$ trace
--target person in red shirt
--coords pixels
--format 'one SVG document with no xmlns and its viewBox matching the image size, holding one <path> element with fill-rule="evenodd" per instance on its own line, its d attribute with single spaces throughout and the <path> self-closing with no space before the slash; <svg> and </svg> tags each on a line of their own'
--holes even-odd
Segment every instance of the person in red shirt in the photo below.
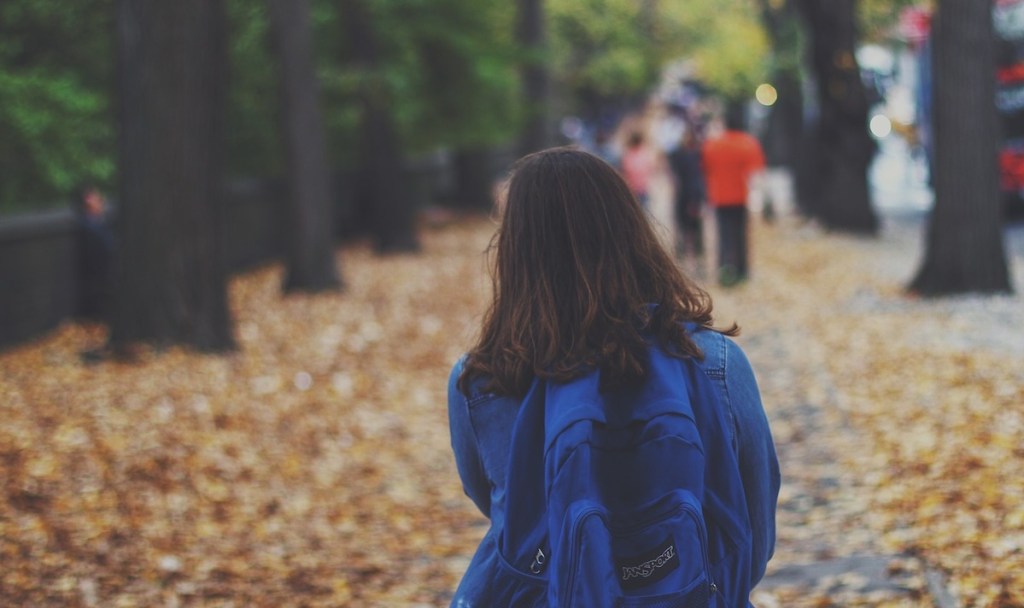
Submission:
<svg viewBox="0 0 1024 608">
<path fill-rule="evenodd" d="M 757 139 L 744 131 L 744 118 L 741 108 L 730 108 L 725 117 L 725 132 L 719 137 L 706 141 L 702 151 L 702 165 L 704 170 L 708 201 L 715 210 L 718 233 L 719 265 L 719 282 L 724 286 L 730 286 L 748 278 L 748 257 L 747 234 L 748 215 L 747 202 L 751 180 L 764 169 L 765 163 L 763 151 Z"/>
</svg>

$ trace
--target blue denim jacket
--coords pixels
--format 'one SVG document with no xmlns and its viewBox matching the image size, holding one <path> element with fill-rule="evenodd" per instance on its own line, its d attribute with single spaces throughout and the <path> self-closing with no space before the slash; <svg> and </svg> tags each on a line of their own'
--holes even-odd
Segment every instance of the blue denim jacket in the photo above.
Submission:
<svg viewBox="0 0 1024 608">
<path fill-rule="evenodd" d="M 487 585 L 497 561 L 497 539 L 505 514 L 505 478 L 512 431 L 519 404 L 518 399 L 476 392 L 468 396 L 460 392 L 456 385 L 464 364 L 464 357 L 455 364 L 449 377 L 448 403 L 451 438 L 457 467 L 466 493 L 492 524 L 481 542 L 450 604 L 457 608 L 490 607 Z M 780 483 L 780 472 L 772 438 L 753 372 L 747 357 L 734 341 L 713 331 L 700 330 L 691 335 L 706 356 L 699 365 L 721 392 L 722 402 L 728 406 L 727 415 L 733 425 L 736 451 L 747 498 L 749 517 L 753 533 L 751 570 L 752 586 L 762 578 L 775 544 L 775 512 Z"/>
</svg>

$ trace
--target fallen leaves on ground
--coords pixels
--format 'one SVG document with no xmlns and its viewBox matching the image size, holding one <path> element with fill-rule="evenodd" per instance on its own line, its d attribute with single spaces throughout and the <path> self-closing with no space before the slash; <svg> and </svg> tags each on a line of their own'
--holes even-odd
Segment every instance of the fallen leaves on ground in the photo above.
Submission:
<svg viewBox="0 0 1024 608">
<path fill-rule="evenodd" d="M 435 606 L 449 597 L 485 522 L 462 493 L 449 449 L 445 397 L 448 370 L 467 343 L 481 312 L 485 280 L 482 252 L 489 236 L 481 223 L 425 234 L 426 252 L 418 256 L 375 257 L 367 246 L 348 247 L 340 258 L 348 289 L 342 294 L 280 296 L 281 268 L 258 270 L 232 280 L 231 293 L 239 352 L 216 357 L 176 349 L 142 354 L 139 364 L 82 365 L 78 352 L 103 342 L 100 328 L 68 325 L 43 340 L 0 356 L 0 604 L 31 606 L 252 606 Z"/>
<path fill-rule="evenodd" d="M 175 349 L 142 352 L 137 363 L 82 364 L 78 353 L 103 342 L 102 328 L 69 324 L 38 341 L 0 355 L 0 605 L 30 606 L 443 606 L 447 601 L 487 524 L 462 493 L 449 448 L 445 396 L 448 368 L 468 344 L 480 319 L 489 289 L 483 253 L 494 225 L 472 218 L 425 233 L 423 255 L 375 257 L 363 243 L 345 247 L 339 259 L 349 289 L 341 294 L 280 296 L 281 269 L 276 265 L 236 277 L 230 288 L 239 351 L 218 357 Z M 713 290 L 722 323 L 736 319 L 745 329 L 740 341 L 755 365 L 780 451 L 785 481 L 780 504 L 778 550 L 770 568 L 858 553 L 903 555 L 889 569 L 905 575 L 905 593 L 878 593 L 851 574 L 816 589 L 774 587 L 756 595 L 762 606 L 932 606 L 921 569 L 938 571 L 965 606 L 1024 606 L 1024 458 L 1024 366 L 1019 352 L 1000 350 L 974 331 L 985 315 L 968 314 L 987 300 L 955 306 L 910 300 L 899 290 L 907 262 L 885 257 L 906 252 L 903 244 L 843 238 L 785 222 L 773 227 L 755 226 L 753 281 L 730 291 Z M 1024 323 L 997 329 L 1021 334 Z"/>
<path fill-rule="evenodd" d="M 1024 457 L 1024 300 L 1021 296 L 965 297 L 934 300 L 914 299 L 904 292 L 920 254 L 920 226 L 890 226 L 879 240 L 842 237 L 790 222 L 775 228 L 757 227 L 757 278 L 742 289 L 718 294 L 717 303 L 746 325 L 743 341 L 758 373 L 781 455 L 785 481 L 780 502 L 779 552 L 769 569 L 857 554 L 893 555 L 890 574 L 901 578 L 902 593 L 850 593 L 851 585 L 829 580 L 820 588 L 779 590 L 780 606 L 933 606 L 937 583 L 963 606 L 1024 607 L 1024 479 L 1018 473 Z"/>
</svg>

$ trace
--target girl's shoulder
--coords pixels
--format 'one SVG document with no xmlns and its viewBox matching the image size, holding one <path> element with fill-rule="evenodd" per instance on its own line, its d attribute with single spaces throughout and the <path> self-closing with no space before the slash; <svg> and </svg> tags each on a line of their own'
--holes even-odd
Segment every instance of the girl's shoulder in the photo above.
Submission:
<svg viewBox="0 0 1024 608">
<path fill-rule="evenodd" d="M 738 367 L 749 366 L 746 356 L 741 348 L 733 339 L 714 330 L 699 327 L 690 331 L 690 335 L 696 345 L 700 348 L 704 355 L 703 360 L 699 362 L 699 366 L 708 374 L 712 376 L 724 377 L 728 369 L 736 371 Z"/>
<path fill-rule="evenodd" d="M 466 386 L 468 392 L 462 390 L 460 386 L 460 380 L 465 368 L 468 357 L 468 353 L 464 353 L 454 364 L 450 372 L 448 382 L 449 400 L 459 395 L 468 402 L 476 402 L 483 398 L 490 398 L 495 396 L 485 391 L 484 388 L 487 383 L 487 378 L 481 377 L 473 377 Z"/>
</svg>

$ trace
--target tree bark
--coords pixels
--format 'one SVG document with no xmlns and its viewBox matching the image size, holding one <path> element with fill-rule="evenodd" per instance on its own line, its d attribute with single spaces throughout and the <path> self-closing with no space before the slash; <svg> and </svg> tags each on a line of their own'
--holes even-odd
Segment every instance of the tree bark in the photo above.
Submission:
<svg viewBox="0 0 1024 608">
<path fill-rule="evenodd" d="M 218 0 L 119 0 L 118 11 L 120 203 L 119 208 L 119 267 L 110 342 L 116 351 L 135 343 L 186 344 L 205 350 L 222 350 L 234 347 L 226 290 L 226 267 L 223 236 L 223 109 L 226 53 L 223 6 Z"/>
<path fill-rule="evenodd" d="M 523 155 L 543 149 L 550 145 L 551 139 L 549 124 L 550 80 L 545 58 L 546 42 L 543 0 L 518 0 L 518 19 L 517 37 L 520 45 L 528 54 L 522 69 L 523 98 L 526 112 L 526 122 L 520 140 L 520 151 Z"/>
<path fill-rule="evenodd" d="M 933 178 L 936 198 L 929 225 L 925 258 L 909 289 L 924 295 L 938 295 L 968 292 L 1011 292 L 1001 224 L 998 159 L 999 133 L 998 115 L 995 108 L 994 47 L 991 0 L 939 0 L 933 20 L 933 97 L 935 154 Z"/>
<path fill-rule="evenodd" d="M 309 16 L 309 0 L 269 0 L 271 30 L 279 61 L 282 102 L 281 131 L 286 145 L 288 196 L 285 215 L 286 235 L 286 273 L 283 286 L 285 291 L 303 291 L 314 292 L 339 289 L 341 284 L 334 256 L 332 198 L 323 119 L 319 104 L 319 86 L 315 70 Z"/>
<path fill-rule="evenodd" d="M 484 147 L 474 147 L 455 151 L 453 159 L 455 178 L 455 205 L 462 209 L 480 211 L 490 211 L 493 206 L 493 177 L 490 165 L 492 151 Z"/>
<path fill-rule="evenodd" d="M 797 167 L 798 152 L 803 132 L 803 95 L 800 76 L 800 51 L 798 19 L 792 1 L 786 0 L 776 7 L 768 0 L 760 0 L 763 23 L 772 46 L 773 62 L 771 81 L 778 94 L 778 99 L 771 109 L 768 117 L 765 140 L 765 152 L 769 166 L 785 167 L 795 174 Z"/>
<path fill-rule="evenodd" d="M 365 187 L 361 189 L 365 196 L 361 204 L 369 205 L 370 226 L 379 253 L 415 252 L 420 249 L 415 223 L 416 209 L 405 175 L 403 152 L 397 129 L 390 111 L 390 93 L 379 75 L 380 53 L 372 16 L 365 0 L 341 0 L 344 18 L 347 22 L 353 60 L 363 74 L 363 84 L 359 94 L 362 114 L 360 147 L 361 155 L 360 179 Z"/>
<path fill-rule="evenodd" d="M 801 204 L 830 229 L 865 234 L 876 234 L 878 227 L 878 220 L 871 203 L 866 172 L 875 152 L 875 144 L 868 132 L 868 101 L 855 55 L 857 40 L 855 0 L 796 0 L 807 26 L 810 43 L 810 63 L 816 82 L 819 113 L 807 142 L 810 148 L 801 155 L 808 164 L 803 169 Z"/>
</svg>

